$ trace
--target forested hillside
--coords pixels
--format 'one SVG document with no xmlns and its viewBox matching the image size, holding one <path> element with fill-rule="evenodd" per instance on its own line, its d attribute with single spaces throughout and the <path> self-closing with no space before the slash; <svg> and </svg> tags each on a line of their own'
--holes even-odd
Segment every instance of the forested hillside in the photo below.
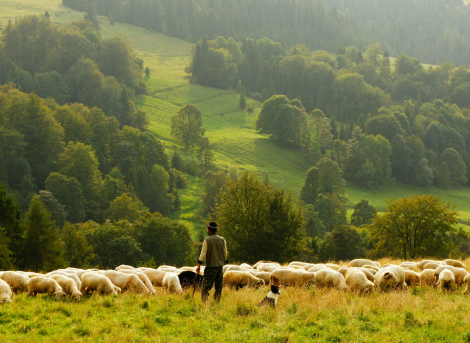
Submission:
<svg viewBox="0 0 470 343">
<path fill-rule="evenodd" d="M 296 44 L 305 44 L 312 50 L 323 49 L 333 53 L 338 46 L 355 45 L 364 52 L 367 45 L 379 42 L 392 55 L 405 54 L 418 59 L 425 63 L 437 64 L 450 61 L 458 65 L 466 64 L 470 57 L 470 8 L 464 5 L 462 0 L 420 0 L 411 2 L 404 0 L 360 0 L 258 1 L 254 0 L 232 1 L 162 0 L 142 1 L 138 0 L 124 1 L 96 0 L 96 8 L 98 13 L 109 17 L 111 21 L 125 22 L 193 42 L 197 41 L 205 37 L 212 38 L 216 36 L 232 37 L 239 41 L 246 37 L 257 39 L 266 37 L 276 41 L 283 41 L 289 47 Z M 86 0 L 63 0 L 64 4 L 72 8 L 84 11 L 86 7 Z"/>
</svg>

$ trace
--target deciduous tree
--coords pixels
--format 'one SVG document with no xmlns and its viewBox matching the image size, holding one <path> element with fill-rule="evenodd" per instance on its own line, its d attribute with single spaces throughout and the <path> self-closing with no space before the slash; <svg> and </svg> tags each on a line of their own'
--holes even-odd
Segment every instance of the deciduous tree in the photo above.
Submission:
<svg viewBox="0 0 470 343">
<path fill-rule="evenodd" d="M 171 134 L 177 138 L 178 142 L 184 145 L 188 149 L 192 147 L 198 143 L 204 133 L 202 126 L 202 113 L 196 106 L 188 104 L 180 108 L 176 114 L 172 116 L 171 123 Z"/>
</svg>

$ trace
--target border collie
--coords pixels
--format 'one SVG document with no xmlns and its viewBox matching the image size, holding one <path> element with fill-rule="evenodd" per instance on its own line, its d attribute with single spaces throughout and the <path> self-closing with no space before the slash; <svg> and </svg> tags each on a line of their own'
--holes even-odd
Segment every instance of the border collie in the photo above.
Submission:
<svg viewBox="0 0 470 343">
<path fill-rule="evenodd" d="M 276 305 L 278 297 L 281 292 L 279 290 L 279 286 L 273 285 L 271 285 L 271 289 L 267 296 L 257 305 L 260 306 L 270 305 L 273 309 Z"/>
</svg>

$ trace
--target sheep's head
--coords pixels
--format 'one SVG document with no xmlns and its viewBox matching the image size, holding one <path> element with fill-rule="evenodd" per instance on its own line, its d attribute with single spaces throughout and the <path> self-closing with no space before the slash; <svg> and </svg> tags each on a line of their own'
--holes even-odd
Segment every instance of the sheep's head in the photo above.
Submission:
<svg viewBox="0 0 470 343">
<path fill-rule="evenodd" d="M 81 299 L 82 296 L 83 298 L 83 294 L 79 291 L 74 291 L 72 295 L 73 299 L 77 301 L 78 303 Z"/>
<path fill-rule="evenodd" d="M 62 289 L 59 289 L 55 291 L 54 294 L 55 298 L 58 299 L 62 298 L 66 295 L 65 294 Z"/>
</svg>

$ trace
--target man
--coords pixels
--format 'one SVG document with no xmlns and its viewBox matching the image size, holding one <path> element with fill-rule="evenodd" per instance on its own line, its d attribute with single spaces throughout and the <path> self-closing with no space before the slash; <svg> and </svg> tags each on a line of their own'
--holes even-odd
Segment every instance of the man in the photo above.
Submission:
<svg viewBox="0 0 470 343">
<path fill-rule="evenodd" d="M 220 301 L 223 285 L 223 267 L 227 260 L 227 248 L 225 239 L 223 237 L 216 235 L 218 228 L 216 222 L 211 222 L 207 227 L 207 233 L 209 236 L 204 240 L 196 271 L 199 275 L 201 265 L 206 261 L 206 266 L 204 270 L 204 275 L 202 291 L 202 300 L 206 301 L 214 283 L 215 283 L 215 289 L 214 298 L 216 301 Z"/>
</svg>

